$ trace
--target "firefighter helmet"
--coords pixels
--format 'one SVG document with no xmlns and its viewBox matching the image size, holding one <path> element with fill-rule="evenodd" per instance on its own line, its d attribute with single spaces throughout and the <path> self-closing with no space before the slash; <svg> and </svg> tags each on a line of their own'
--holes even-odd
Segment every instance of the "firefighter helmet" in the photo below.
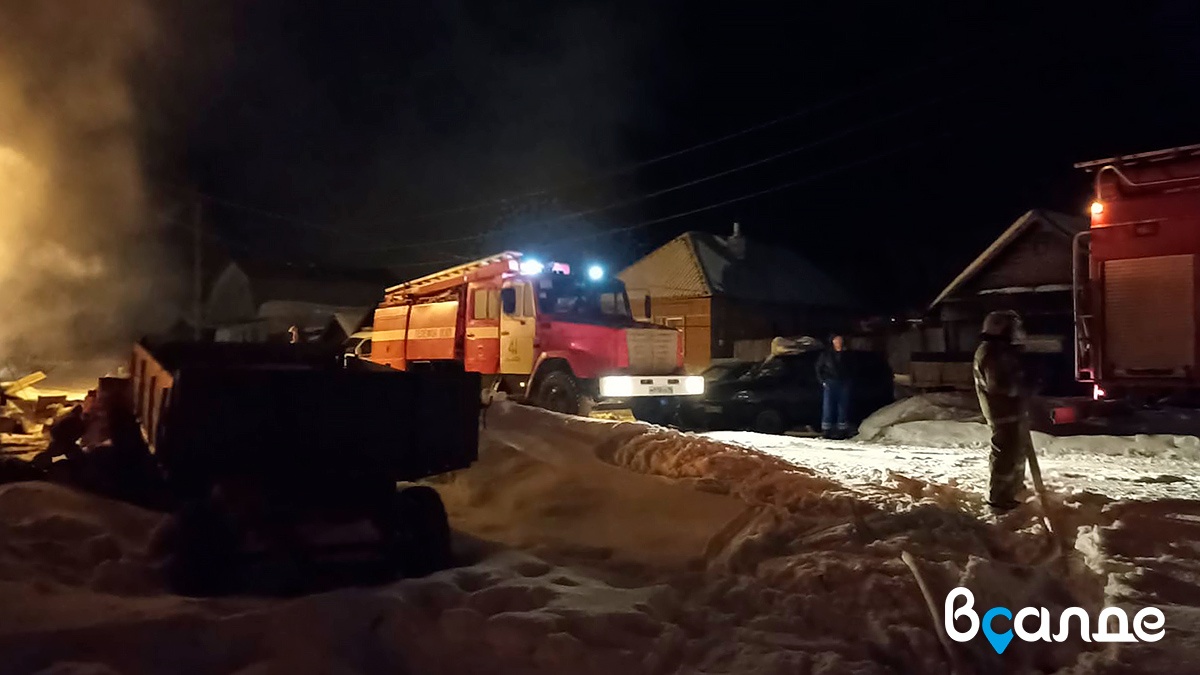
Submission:
<svg viewBox="0 0 1200 675">
<path fill-rule="evenodd" d="M 1011 310 L 1003 310 L 990 312 L 983 321 L 982 334 L 1007 338 L 1008 340 L 1019 339 L 1023 332 L 1022 322 L 1019 314 Z"/>
</svg>

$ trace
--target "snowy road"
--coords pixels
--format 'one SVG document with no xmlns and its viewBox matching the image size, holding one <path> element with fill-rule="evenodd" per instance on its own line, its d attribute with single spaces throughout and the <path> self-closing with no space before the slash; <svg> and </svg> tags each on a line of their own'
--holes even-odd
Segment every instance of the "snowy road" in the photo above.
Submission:
<svg viewBox="0 0 1200 675">
<path fill-rule="evenodd" d="M 807 467 L 851 485 L 877 485 L 894 473 L 933 483 L 950 485 L 981 495 L 986 491 L 988 432 L 986 426 L 975 422 L 915 421 L 890 427 L 881 438 L 870 441 L 830 441 L 821 439 L 766 435 L 747 432 L 711 432 L 706 437 L 750 447 L 797 465 Z M 1045 481 L 1051 489 L 1069 493 L 1094 492 L 1116 499 L 1200 499 L 1200 440 L 1192 436 L 1092 436 L 1054 437 L 1035 433 L 1035 440 Z"/>
</svg>

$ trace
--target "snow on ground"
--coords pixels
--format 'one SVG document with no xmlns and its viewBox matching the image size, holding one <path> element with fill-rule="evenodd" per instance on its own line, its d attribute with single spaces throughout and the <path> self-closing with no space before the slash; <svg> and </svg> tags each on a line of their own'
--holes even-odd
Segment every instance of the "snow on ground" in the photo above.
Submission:
<svg viewBox="0 0 1200 675">
<path fill-rule="evenodd" d="M 749 432 L 713 432 L 708 437 L 749 447 L 799 465 L 814 468 L 847 484 L 876 484 L 894 473 L 927 482 L 954 486 L 978 495 L 986 492 L 989 430 L 979 419 L 978 408 L 958 394 L 935 394 L 902 400 L 865 420 L 856 439 L 840 441 L 754 434 Z M 1034 431 L 1033 436 L 1046 484 L 1054 490 L 1071 493 L 1092 492 L 1116 499 L 1200 499 L 1200 437 L 1177 435 L 1150 435 L 1118 436 L 1098 435 L 1057 437 Z"/>
<path fill-rule="evenodd" d="M 1033 509 L 1022 509 L 999 524 L 983 517 L 969 465 L 957 471 L 958 485 L 915 474 L 897 458 L 968 458 L 970 446 L 896 452 L 888 437 L 921 414 L 890 411 L 898 422 L 880 425 L 878 442 L 832 443 L 739 435 L 756 448 L 640 424 L 584 420 L 498 403 L 488 412 L 479 461 L 473 468 L 431 481 L 447 502 L 463 567 L 378 588 L 344 590 L 293 600 L 191 600 L 164 594 L 144 550 L 158 516 L 43 483 L 0 485 L 0 673 L 206 674 L 409 673 L 945 673 L 950 663 L 901 551 L 911 552 L 939 601 L 954 585 L 969 584 L 980 606 L 1037 604 L 1057 613 L 1068 604 L 1096 610 L 1106 603 L 1165 606 L 1168 636 L 1154 645 L 1014 644 L 1000 657 L 980 640 L 953 648 L 973 672 L 1059 672 L 1090 675 L 1126 672 L 1190 672 L 1200 649 L 1195 628 L 1200 598 L 1200 504 L 1190 501 L 1114 501 L 1099 495 L 1057 493 L 1052 516 L 1069 554 L 1052 561 Z M 1104 454 L 1110 460 L 1158 459 Z M 838 455 L 858 469 L 839 470 Z"/>
</svg>

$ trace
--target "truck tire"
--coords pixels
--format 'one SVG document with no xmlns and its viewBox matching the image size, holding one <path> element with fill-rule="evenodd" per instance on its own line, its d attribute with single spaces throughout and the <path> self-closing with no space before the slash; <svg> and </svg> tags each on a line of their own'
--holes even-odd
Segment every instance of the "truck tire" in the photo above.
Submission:
<svg viewBox="0 0 1200 675">
<path fill-rule="evenodd" d="M 436 490 L 423 484 L 404 488 L 395 494 L 395 515 L 399 531 L 398 536 L 401 547 L 399 553 L 401 572 L 407 577 L 421 577 L 450 567 L 452 563 L 451 534 L 445 507 Z"/>
<path fill-rule="evenodd" d="M 753 431 L 760 433 L 776 435 L 785 432 L 785 424 L 783 416 L 777 411 L 769 408 L 761 411 L 756 415 L 752 427 Z"/>
<path fill-rule="evenodd" d="M 189 504 L 167 517 L 153 535 L 150 547 L 152 556 L 159 558 L 158 565 L 168 589 L 179 595 L 198 597 L 220 596 L 235 591 L 236 562 L 238 542 L 232 525 L 216 505 L 208 499 Z"/>
<path fill-rule="evenodd" d="M 552 411 L 572 415 L 580 414 L 582 407 L 582 399 L 578 382 L 571 373 L 561 370 L 555 370 L 545 374 L 539 380 L 533 401 L 536 406 Z"/>
</svg>

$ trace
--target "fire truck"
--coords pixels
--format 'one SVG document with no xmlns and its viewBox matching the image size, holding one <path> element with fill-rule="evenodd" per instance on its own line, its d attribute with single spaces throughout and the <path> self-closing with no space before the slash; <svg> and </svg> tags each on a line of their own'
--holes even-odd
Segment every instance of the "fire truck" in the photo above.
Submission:
<svg viewBox="0 0 1200 675">
<path fill-rule="evenodd" d="M 569 264 L 545 263 L 516 252 L 506 252 L 457 266 L 389 288 L 374 315 L 370 360 L 400 370 L 449 367 L 480 373 L 485 391 L 505 393 L 508 397 L 567 414 L 580 414 L 595 406 L 630 407 L 639 418 L 650 419 L 683 397 L 703 394 L 704 378 L 685 375 L 682 332 L 634 319 L 624 284 L 593 264 L 582 274 L 573 274 Z"/>
<path fill-rule="evenodd" d="M 1079 381 L 1093 384 L 1094 399 L 1154 396 L 1200 390 L 1197 287 L 1200 271 L 1200 144 L 1080 163 L 1075 166 L 1094 175 L 1094 201 L 1090 204 L 1091 227 L 1075 238 L 1073 279 L 1076 325 L 1076 374 Z"/>
</svg>

